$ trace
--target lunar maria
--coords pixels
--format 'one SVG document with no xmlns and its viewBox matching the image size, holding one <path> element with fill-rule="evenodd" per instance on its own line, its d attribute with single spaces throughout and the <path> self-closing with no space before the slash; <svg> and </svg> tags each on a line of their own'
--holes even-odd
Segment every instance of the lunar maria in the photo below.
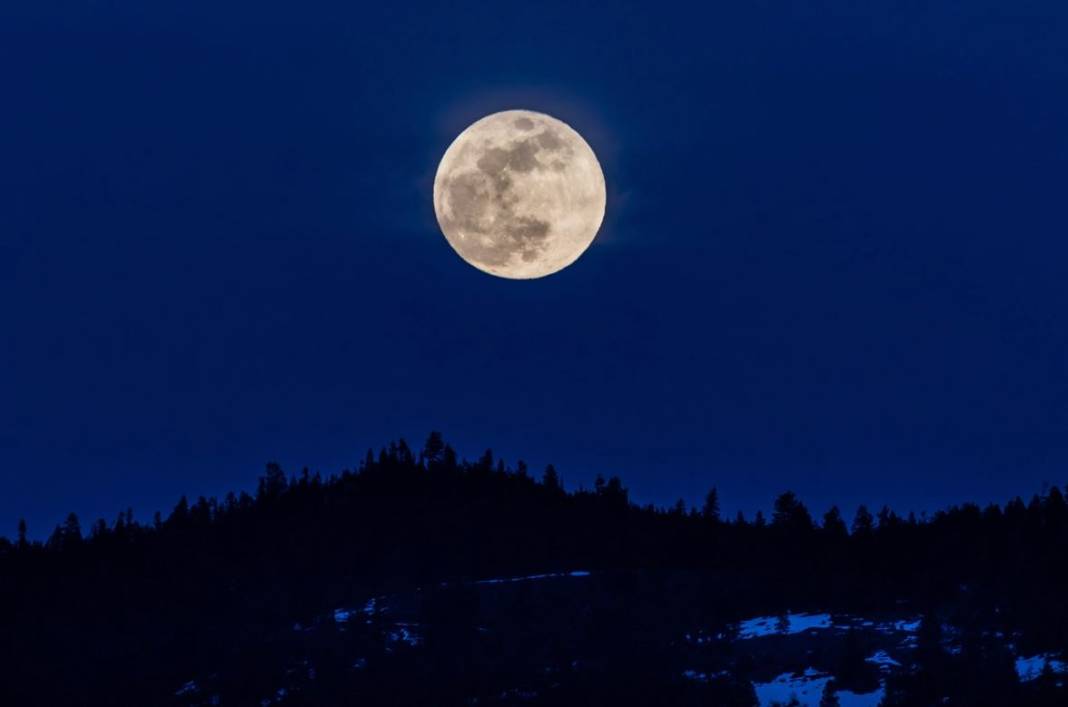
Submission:
<svg viewBox="0 0 1068 707">
<path fill-rule="evenodd" d="M 514 279 L 532 279 L 555 273 L 576 261 L 591 244 L 602 222 L 606 203 L 605 177 L 591 148 L 577 132 L 561 121 L 546 114 L 524 110 L 510 110 L 487 115 L 464 130 L 448 148 L 439 165 L 434 184 L 434 206 L 439 225 L 450 245 L 469 264 L 492 275 Z"/>
</svg>

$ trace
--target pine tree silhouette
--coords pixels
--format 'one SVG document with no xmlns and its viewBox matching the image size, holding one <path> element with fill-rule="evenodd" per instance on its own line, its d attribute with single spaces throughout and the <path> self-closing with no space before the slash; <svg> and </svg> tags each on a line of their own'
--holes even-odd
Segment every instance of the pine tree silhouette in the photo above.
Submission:
<svg viewBox="0 0 1068 707">
<path fill-rule="evenodd" d="M 837 506 L 833 506 L 823 515 L 822 529 L 830 536 L 834 538 L 842 538 L 849 534 Z"/>
<path fill-rule="evenodd" d="M 701 514 L 704 519 L 712 523 L 718 523 L 720 520 L 720 506 L 718 494 L 716 487 L 712 487 L 707 494 L 702 509 Z"/>
<path fill-rule="evenodd" d="M 546 490 L 556 493 L 563 490 L 562 484 L 558 473 L 553 465 L 549 464 L 544 471 L 542 483 Z"/>
<path fill-rule="evenodd" d="M 852 525 L 852 533 L 855 535 L 869 535 L 874 529 L 874 519 L 872 515 L 864 505 L 860 505 L 857 510 Z"/>
<path fill-rule="evenodd" d="M 792 491 L 787 491 L 777 497 L 774 503 L 774 510 L 772 518 L 772 526 L 777 528 L 794 532 L 804 532 L 812 529 L 813 525 L 811 517 L 807 509 Z"/>
</svg>

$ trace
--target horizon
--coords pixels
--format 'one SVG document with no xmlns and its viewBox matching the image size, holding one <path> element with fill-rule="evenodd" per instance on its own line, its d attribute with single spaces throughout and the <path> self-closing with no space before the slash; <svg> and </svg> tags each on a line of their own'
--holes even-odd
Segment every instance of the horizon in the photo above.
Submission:
<svg viewBox="0 0 1068 707">
<path fill-rule="evenodd" d="M 597 477 L 609 478 L 617 477 L 626 489 L 630 504 L 640 507 L 651 505 L 660 510 L 668 510 L 680 500 L 685 502 L 688 511 L 699 510 L 709 489 L 716 488 L 724 522 L 733 522 L 740 511 L 747 522 L 753 522 L 757 512 L 770 519 L 775 498 L 786 492 L 796 493 L 798 499 L 811 512 L 815 523 L 820 526 L 824 512 L 837 507 L 848 526 L 862 505 L 875 516 L 884 506 L 904 520 L 911 514 L 921 521 L 929 520 L 940 512 L 971 505 L 981 508 L 994 505 L 1002 509 L 1017 498 L 1026 504 L 1036 497 L 1043 498 L 1054 488 L 1068 492 L 1068 485 L 1045 480 L 1038 489 L 999 499 L 961 498 L 947 501 L 934 507 L 918 508 L 899 507 L 873 499 L 849 505 L 834 501 L 814 502 L 793 488 L 783 488 L 773 492 L 764 503 L 748 506 L 733 501 L 715 482 L 692 497 L 677 496 L 660 500 L 649 500 L 636 495 L 627 478 L 621 475 L 604 472 L 585 473 L 578 482 L 571 480 L 565 469 L 550 461 L 540 465 L 533 465 L 524 457 L 509 458 L 500 456 L 491 448 L 484 448 L 479 453 L 466 454 L 456 450 L 460 464 L 474 464 L 487 449 L 493 451 L 495 460 L 504 462 L 509 473 L 513 473 L 519 460 L 527 464 L 530 476 L 539 482 L 546 466 L 551 465 L 556 468 L 565 492 L 592 492 Z M 25 520 L 28 528 L 27 538 L 33 541 L 44 541 L 72 513 L 76 514 L 85 532 L 96 520 L 104 520 L 110 527 L 118 516 L 132 509 L 134 520 L 143 525 L 149 524 L 157 511 L 165 520 L 182 497 L 191 504 L 201 497 L 221 502 L 229 492 L 254 494 L 257 482 L 269 464 L 279 464 L 289 480 L 298 479 L 306 468 L 311 475 L 319 474 L 323 480 L 340 477 L 345 471 L 358 473 L 368 452 L 376 456 L 391 445 L 404 441 L 417 454 L 422 445 L 414 445 L 405 438 L 398 438 L 386 444 L 367 448 L 356 462 L 330 471 L 306 465 L 288 466 L 275 460 L 268 460 L 242 484 L 207 493 L 182 492 L 158 508 L 142 509 L 127 505 L 103 513 L 85 514 L 74 508 L 61 512 L 55 521 L 47 525 L 34 523 L 27 517 L 16 518 L 10 525 L 15 529 L 19 520 Z M 0 538 L 14 539 L 17 533 L 0 531 Z M 451 441 L 446 437 L 444 441 L 452 447 Z"/>
</svg>

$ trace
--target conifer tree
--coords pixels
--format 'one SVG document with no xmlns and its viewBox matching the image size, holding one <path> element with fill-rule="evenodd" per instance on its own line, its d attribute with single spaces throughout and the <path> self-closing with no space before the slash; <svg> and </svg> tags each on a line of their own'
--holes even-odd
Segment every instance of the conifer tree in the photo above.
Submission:
<svg viewBox="0 0 1068 707">
<path fill-rule="evenodd" d="M 720 506 L 718 496 L 718 492 L 716 487 L 712 487 L 707 494 L 703 505 L 701 514 L 704 519 L 712 523 L 718 523 L 720 520 Z"/>
<path fill-rule="evenodd" d="M 258 498 L 276 498 L 284 492 L 288 486 L 288 482 L 286 478 L 285 474 L 280 465 L 274 462 L 270 462 L 266 466 L 265 474 L 259 480 L 257 494 Z"/>
<path fill-rule="evenodd" d="M 852 524 L 852 533 L 855 535 L 866 535 L 871 533 L 874 528 L 874 519 L 872 515 L 868 510 L 865 505 L 861 504 L 858 508 Z"/>
<path fill-rule="evenodd" d="M 786 529 L 796 532 L 810 530 L 813 526 L 811 517 L 807 509 L 792 491 L 786 491 L 775 500 L 772 521 L 772 525 L 777 528 Z"/>
<path fill-rule="evenodd" d="M 845 537 L 848 533 L 845 523 L 837 506 L 833 506 L 824 514 L 822 528 L 830 537 Z"/>
<path fill-rule="evenodd" d="M 74 512 L 68 514 L 63 526 L 63 539 L 66 546 L 79 543 L 82 539 L 82 533 L 78 517 Z"/>
<path fill-rule="evenodd" d="M 562 484 L 558 473 L 553 464 L 548 464 L 544 472 L 542 482 L 543 486 L 549 491 L 556 492 L 562 491 Z"/>
<path fill-rule="evenodd" d="M 431 466 L 441 461 L 445 449 L 445 445 L 442 434 L 437 431 L 431 431 L 424 445 L 421 455 L 422 459 L 427 466 Z"/>
</svg>

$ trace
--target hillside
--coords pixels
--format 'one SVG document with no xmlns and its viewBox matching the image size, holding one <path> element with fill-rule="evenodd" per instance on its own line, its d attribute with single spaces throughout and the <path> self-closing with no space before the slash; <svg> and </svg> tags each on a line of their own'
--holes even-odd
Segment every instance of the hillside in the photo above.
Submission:
<svg viewBox="0 0 1068 707">
<path fill-rule="evenodd" d="M 796 678 L 844 697 L 874 693 L 888 705 L 920 704 L 950 696 L 955 704 L 1062 704 L 1068 695 L 1057 672 L 1068 646 L 1068 570 L 1062 553 L 1068 539 L 1068 510 L 1060 490 L 983 509 L 965 504 L 920 520 L 859 509 L 849 528 L 835 509 L 817 522 L 794 494 L 782 494 L 769 520 L 720 519 L 714 492 L 703 509 L 638 507 L 618 478 L 599 480 L 594 489 L 567 491 L 552 467 L 535 479 L 521 462 L 511 468 L 488 453 L 475 462 L 461 461 L 435 433 L 417 454 L 401 441 L 367 458 L 359 468 L 325 478 L 307 472 L 291 477 L 269 464 L 256 493 L 178 503 L 169 515 L 141 525 L 128 512 L 83 531 L 73 516 L 44 543 L 0 540 L 1 703 L 17 705 L 192 704 L 347 704 L 578 703 L 752 704 L 778 698 L 773 686 Z M 749 636 L 761 616 L 775 618 L 775 630 Z M 794 630 L 816 615 L 821 625 Z"/>
</svg>

